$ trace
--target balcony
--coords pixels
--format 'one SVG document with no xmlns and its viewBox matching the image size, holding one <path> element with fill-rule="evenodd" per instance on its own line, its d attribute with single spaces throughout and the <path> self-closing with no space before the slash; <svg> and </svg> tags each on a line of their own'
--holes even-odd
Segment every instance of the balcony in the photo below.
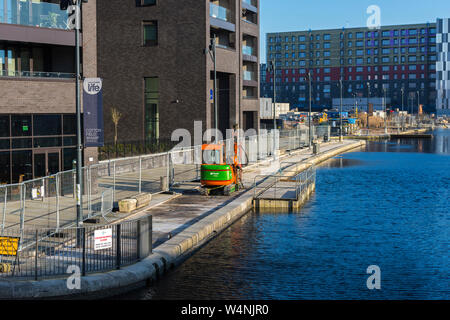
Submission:
<svg viewBox="0 0 450 320">
<path fill-rule="evenodd" d="M 67 22 L 68 18 L 68 12 L 60 10 L 59 1 L 53 0 L 56 3 L 46 2 L 42 2 L 11 0 L 2 0 L 0 3 L 0 23 L 13 24 L 25 26 L 59 29 L 67 30 L 68 28 Z"/>
<path fill-rule="evenodd" d="M 253 56 L 254 54 L 254 49 L 252 47 L 244 45 L 243 47 L 243 51 L 242 49 L 244 55 Z"/>
<path fill-rule="evenodd" d="M 243 9 L 249 10 L 255 13 L 257 13 L 257 0 L 242 0 L 242 5 Z"/>
<path fill-rule="evenodd" d="M 244 34 L 242 40 L 242 48 L 243 60 L 249 62 L 258 63 L 258 50 L 256 49 L 258 46 L 258 40 L 256 37 L 246 34 Z"/>
<path fill-rule="evenodd" d="M 243 80 L 246 81 L 256 81 L 255 72 L 251 71 L 244 71 L 243 76 Z"/>
<path fill-rule="evenodd" d="M 212 3 L 210 3 L 210 16 L 214 18 L 222 20 L 228 22 L 232 22 L 232 17 L 231 10 L 228 9 Z"/>
<path fill-rule="evenodd" d="M 215 27 L 224 29 L 233 32 L 235 32 L 235 26 L 232 11 L 229 9 L 213 3 L 210 3 L 210 21 L 211 25 Z"/>
<path fill-rule="evenodd" d="M 43 78 L 64 79 L 74 79 L 76 74 L 72 73 L 50 72 L 30 71 L 14 71 L 0 70 L 0 77 L 6 77 L 27 78 Z"/>
</svg>

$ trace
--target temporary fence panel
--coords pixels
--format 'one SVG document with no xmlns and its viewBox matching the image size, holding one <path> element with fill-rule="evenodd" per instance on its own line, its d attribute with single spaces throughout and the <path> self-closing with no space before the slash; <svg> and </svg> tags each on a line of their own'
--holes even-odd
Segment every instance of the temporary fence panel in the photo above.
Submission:
<svg viewBox="0 0 450 320">
<path fill-rule="evenodd" d="M 25 229 L 21 231 L 14 229 L 8 229 L 0 239 L 0 278 L 32 279 L 36 280 L 58 276 L 68 276 L 76 272 L 84 275 L 88 273 L 103 272 L 123 267 L 134 263 L 148 256 L 152 251 L 152 220 L 151 216 L 142 219 L 124 222 L 119 224 L 99 226 L 87 226 L 83 228 L 68 228 L 59 230 L 53 229 Z"/>
</svg>

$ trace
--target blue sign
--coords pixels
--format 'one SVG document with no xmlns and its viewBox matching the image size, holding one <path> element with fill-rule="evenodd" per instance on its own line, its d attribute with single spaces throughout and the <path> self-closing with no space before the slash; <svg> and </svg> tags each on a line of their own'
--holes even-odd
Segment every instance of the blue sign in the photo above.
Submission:
<svg viewBox="0 0 450 320">
<path fill-rule="evenodd" d="M 210 93 L 210 100 L 213 101 L 214 99 L 214 92 L 211 88 Z"/>
<path fill-rule="evenodd" d="M 85 147 L 100 147 L 104 146 L 104 134 L 103 111 L 102 88 L 102 80 L 98 78 L 85 78 L 83 85 L 83 112 L 84 134 L 84 143 Z"/>
</svg>

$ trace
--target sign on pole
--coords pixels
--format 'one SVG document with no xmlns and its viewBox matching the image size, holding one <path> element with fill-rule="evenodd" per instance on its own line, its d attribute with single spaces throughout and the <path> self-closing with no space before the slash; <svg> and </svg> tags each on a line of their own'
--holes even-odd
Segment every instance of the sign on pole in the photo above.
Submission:
<svg viewBox="0 0 450 320">
<path fill-rule="evenodd" d="M 102 80 L 99 78 L 85 78 L 83 86 L 83 108 L 84 130 L 84 143 L 85 147 L 100 147 L 104 146 L 104 135 L 103 112 L 102 85 Z"/>
<path fill-rule="evenodd" d="M 112 228 L 108 229 L 95 230 L 94 235 L 94 250 L 101 250 L 105 249 L 112 248 Z"/>
</svg>

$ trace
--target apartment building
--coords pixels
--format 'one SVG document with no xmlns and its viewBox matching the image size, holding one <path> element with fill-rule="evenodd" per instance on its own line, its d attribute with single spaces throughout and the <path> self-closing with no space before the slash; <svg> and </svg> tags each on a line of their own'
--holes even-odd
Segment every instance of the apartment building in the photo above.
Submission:
<svg viewBox="0 0 450 320">
<path fill-rule="evenodd" d="M 437 24 L 437 44 L 438 48 L 437 77 L 437 103 L 436 107 L 438 116 L 450 116 L 450 57 L 449 53 L 450 31 L 450 19 L 438 19 Z"/>
<path fill-rule="evenodd" d="M 59 1 L 55 0 L 0 0 L 0 184 L 14 183 L 43 176 L 72 168 L 76 156 L 75 83 L 75 33 L 67 28 L 68 12 L 60 10 Z M 90 0 L 83 7 L 82 68 L 84 77 L 97 77 L 96 52 L 96 0 Z M 84 153 L 85 164 L 95 162 L 97 158 L 97 148 L 87 148 Z"/>
<path fill-rule="evenodd" d="M 176 129 L 185 128 L 194 134 L 194 121 L 202 121 L 204 130 L 214 127 L 214 64 L 209 52 L 205 52 L 215 35 L 217 51 L 216 57 L 217 83 L 218 127 L 223 132 L 238 123 L 242 129 L 258 128 L 259 94 L 259 0 L 188 0 L 184 1 L 168 0 L 133 0 L 119 1 L 97 0 L 98 38 L 98 56 L 99 76 L 103 79 L 104 99 L 105 139 L 111 142 L 114 133 L 111 124 L 111 109 L 116 107 L 122 114 L 118 129 L 118 140 L 123 141 L 155 141 L 159 139 L 169 139 Z"/>
<path fill-rule="evenodd" d="M 420 103 L 426 112 L 436 112 L 436 95 L 437 28 L 436 23 L 384 26 L 377 30 L 370 30 L 366 28 L 351 28 L 274 33 L 267 34 L 267 61 L 275 61 L 276 69 L 277 102 L 288 102 L 294 107 L 306 108 L 309 103 L 309 73 L 311 77 L 311 94 L 313 109 L 332 107 L 332 98 L 340 97 L 340 79 L 343 80 L 342 90 L 344 98 L 374 98 L 390 97 L 392 107 L 409 109 L 416 112 Z M 273 74 L 267 73 L 265 82 L 262 86 L 262 96 L 273 97 Z M 364 110 L 368 106 L 360 106 Z"/>
</svg>

